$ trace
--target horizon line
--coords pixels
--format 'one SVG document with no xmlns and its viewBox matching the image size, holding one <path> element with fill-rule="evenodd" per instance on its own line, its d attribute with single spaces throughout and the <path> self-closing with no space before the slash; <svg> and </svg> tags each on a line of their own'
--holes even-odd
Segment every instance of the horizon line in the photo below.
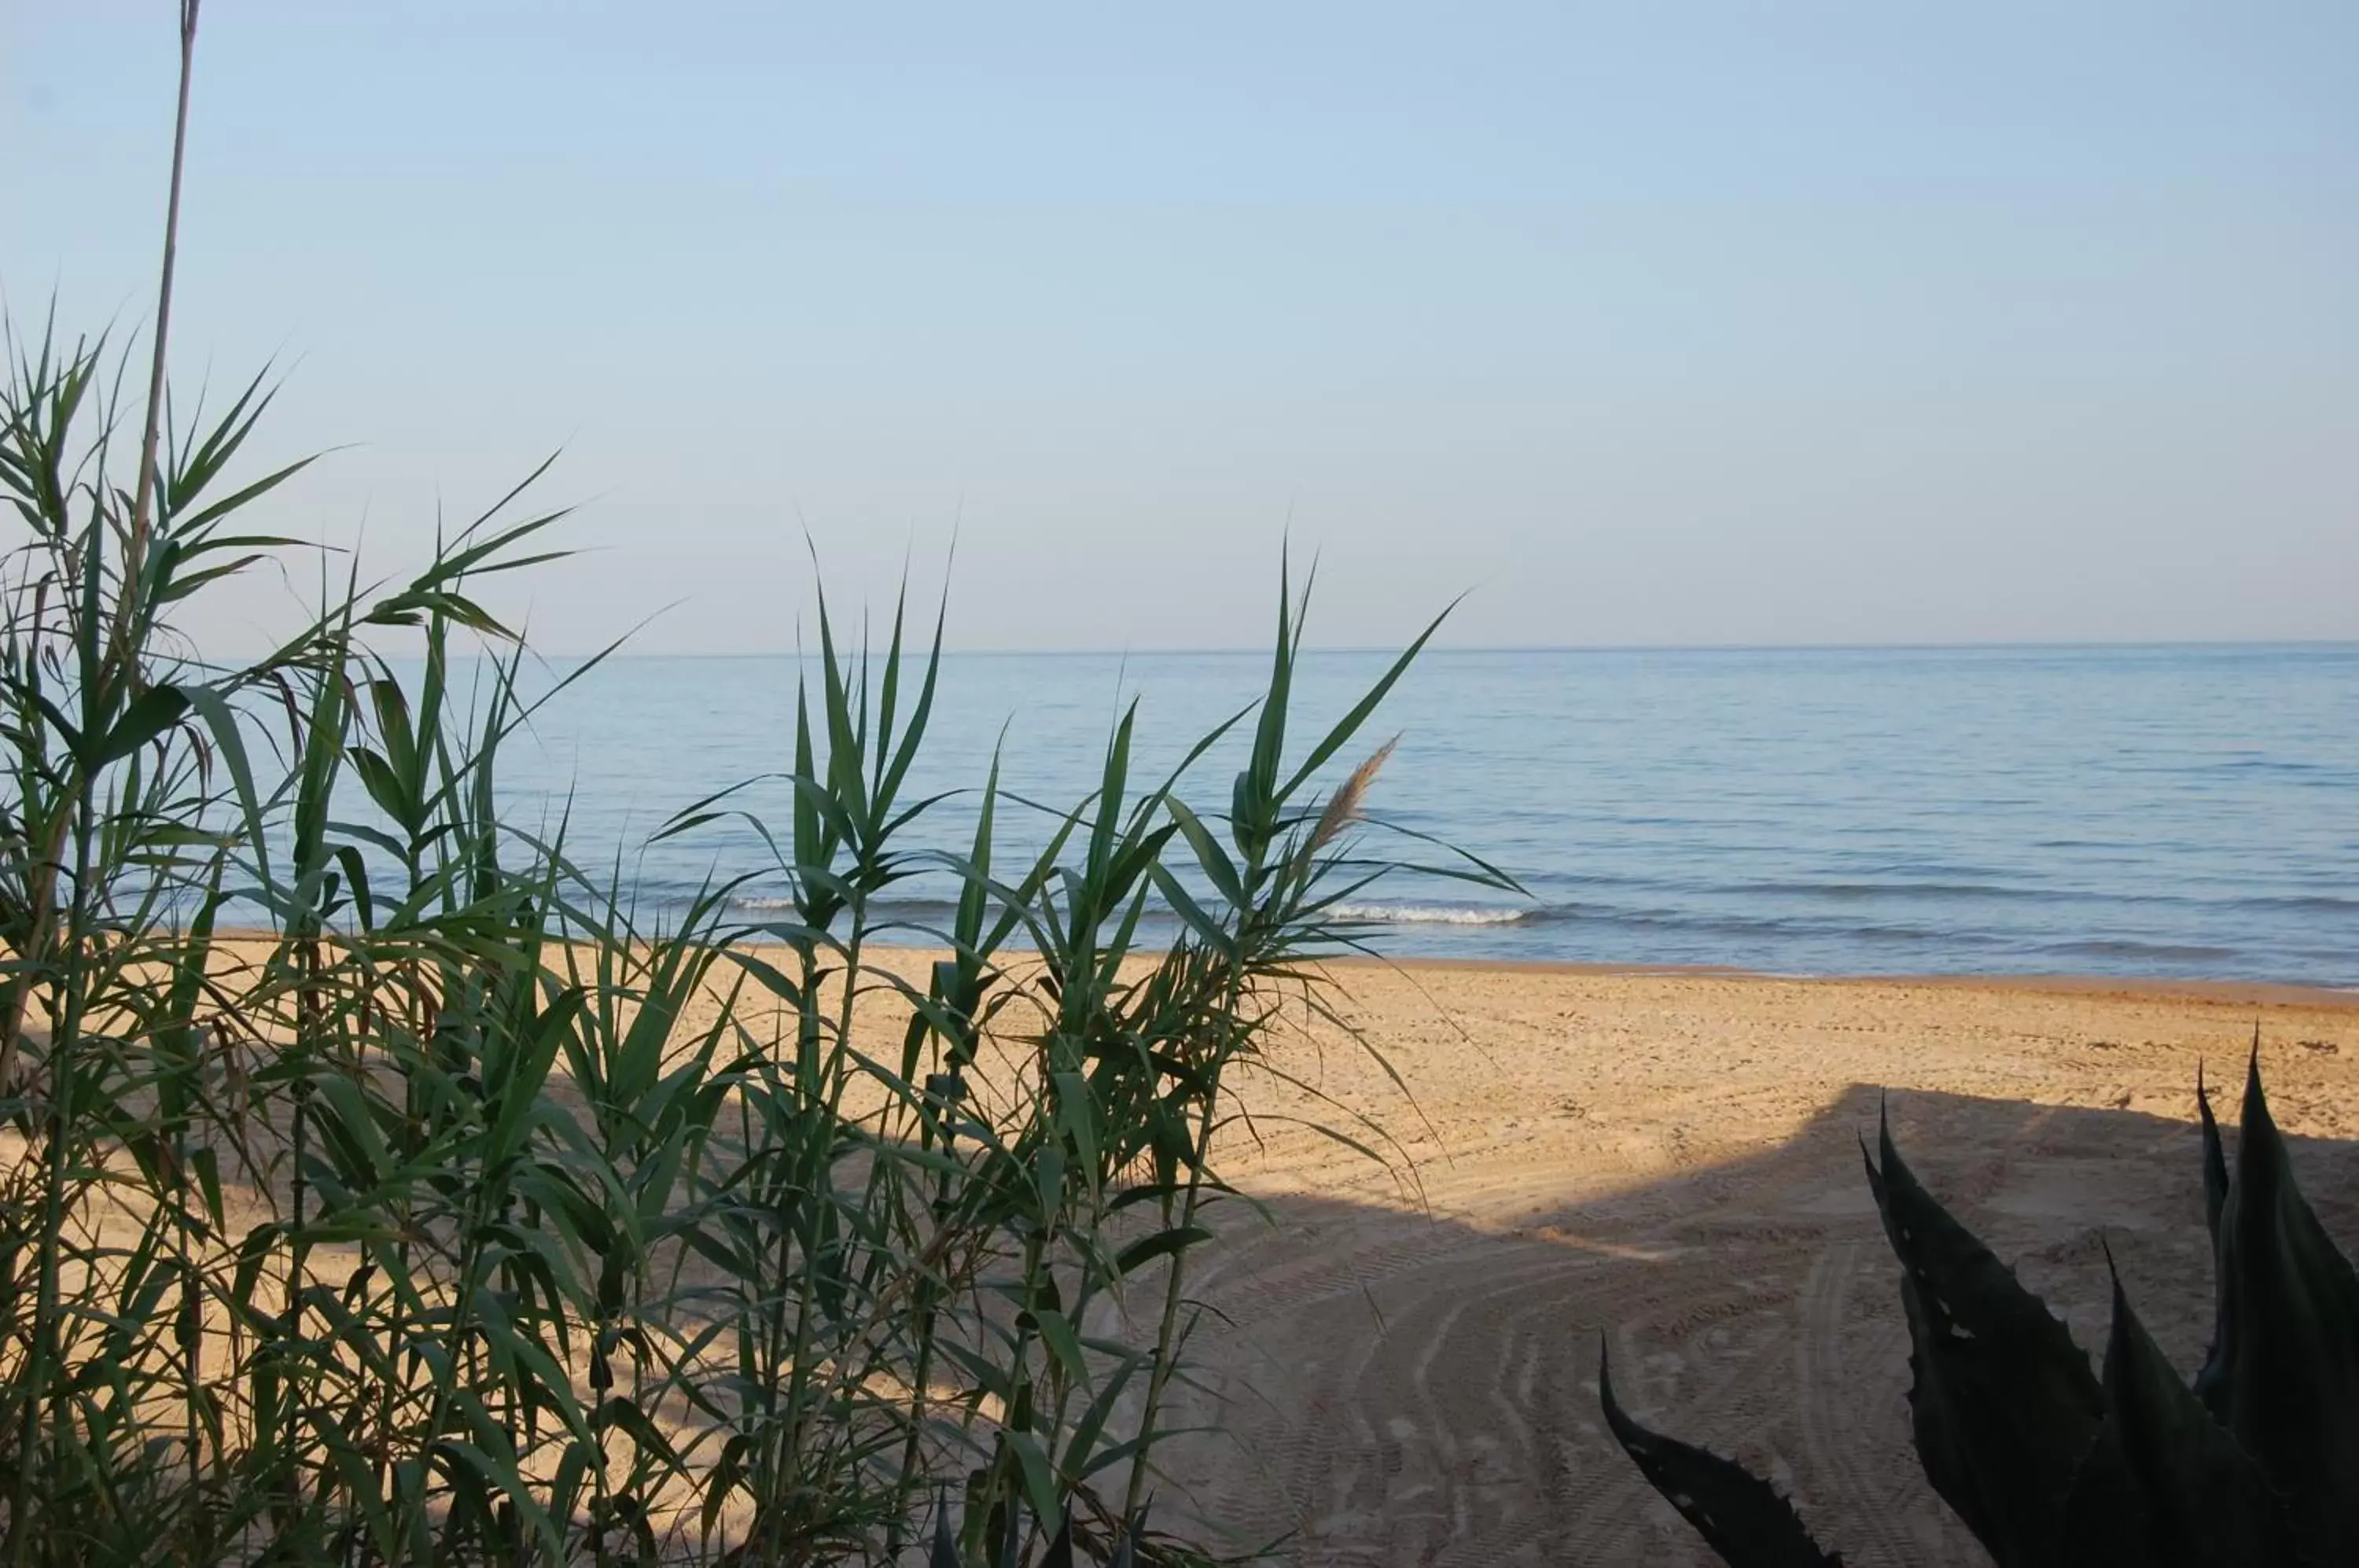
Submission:
<svg viewBox="0 0 2359 1568">
<path fill-rule="evenodd" d="M 1419 655 L 1536 653 L 1756 653 L 2180 650 L 2359 649 L 2359 636 L 2305 638 L 2049 639 L 1897 642 L 1744 643 L 1434 643 Z M 1051 648 L 944 646 L 943 656 L 1006 658 L 1268 657 L 1269 645 L 1160 646 Z M 618 647 L 607 658 L 704 659 L 817 658 L 817 650 L 636 650 Z M 1403 644 L 1305 645 L 1305 654 L 1399 654 Z M 543 659 L 590 658 L 594 650 L 533 650 Z M 904 641 L 904 656 L 923 658 L 925 648 Z"/>
</svg>

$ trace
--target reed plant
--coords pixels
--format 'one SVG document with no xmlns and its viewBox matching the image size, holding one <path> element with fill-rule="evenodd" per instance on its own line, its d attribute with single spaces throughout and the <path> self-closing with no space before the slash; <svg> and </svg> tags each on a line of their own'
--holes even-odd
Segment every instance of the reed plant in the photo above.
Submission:
<svg viewBox="0 0 2359 1568">
<path fill-rule="evenodd" d="M 259 658 L 220 660 L 180 629 L 233 579 L 329 561 L 247 521 L 305 463 L 254 469 L 248 449 L 274 390 L 256 378 L 217 413 L 172 414 L 166 349 L 198 6 L 181 0 L 179 105 L 158 310 L 144 387 L 105 342 L 9 331 L 0 392 L 0 487 L 12 514 L 0 582 L 0 1563 L 931 1563 L 937 1568 L 1184 1557 L 1193 1549 L 1144 1528 L 1192 1320 L 1187 1269 L 1227 1190 L 1215 1158 L 1250 1074 L 1284 1075 L 1280 1033 L 1335 1015 L 1324 959 L 1364 945 L 1348 901 L 1408 862 L 1367 852 L 1360 807 L 1388 747 L 1326 786 L 1424 637 L 1306 747 L 1292 708 L 1304 604 L 1284 581 L 1266 691 L 1158 779 L 1134 777 L 1135 709 L 1112 727 L 1097 789 L 1054 810 L 1003 793 L 998 768 L 956 802 L 909 794 L 940 689 L 941 618 L 921 649 L 897 607 L 885 648 L 842 648 L 823 600 L 797 708 L 786 821 L 747 812 L 742 787 L 688 806 L 656 836 L 694 835 L 724 816 L 753 822 L 772 860 L 718 877 L 683 909 L 641 911 L 619 853 L 601 875 L 576 862 L 562 817 L 527 829 L 497 786 L 501 752 L 533 713 L 524 642 L 481 597 L 486 580 L 544 564 L 560 514 L 523 508 L 537 472 L 396 582 L 322 573 L 314 610 Z M 1234 731 L 1250 748 L 1221 809 L 1189 802 L 1209 752 Z M 894 890 L 922 877 L 956 889 L 946 929 L 904 925 Z M 1040 848 L 1008 865 L 1000 829 L 1008 811 L 1048 813 Z M 747 885 L 768 877 L 791 890 L 776 918 L 748 917 Z M 1426 870 L 1506 887 L 1493 867 L 1446 854 Z M 1378 1159 L 1380 1134 L 1339 1115 L 1328 1131 Z M 127 486 L 125 398 L 145 395 Z M 942 954 L 914 974 L 891 945 Z"/>
<path fill-rule="evenodd" d="M 1180 1548 L 1141 1529 L 1190 1320 L 1186 1265 L 1224 1195 L 1214 1156 L 1245 1074 L 1285 1074 L 1272 1040 L 1332 1011 L 1323 960 L 1364 943 L 1339 909 L 1402 862 L 1367 855 L 1357 823 L 1382 753 L 1321 789 L 1417 648 L 1305 749 L 1290 736 L 1302 604 L 1284 589 L 1266 692 L 1158 779 L 1134 778 L 1135 711 L 1114 725 L 1096 790 L 1052 815 L 1044 847 L 1010 867 L 998 848 L 1006 797 L 995 764 L 954 850 L 942 799 L 907 796 L 937 697 L 941 644 L 842 649 L 823 604 L 810 688 L 798 691 L 789 821 L 753 821 L 775 857 L 653 919 L 570 857 L 562 819 L 538 833 L 504 818 L 497 758 L 529 713 L 521 644 L 477 596 L 486 576 L 538 563 L 554 515 L 516 515 L 513 495 L 443 542 L 422 572 L 377 589 L 348 574 L 298 632 L 255 660 L 212 662 L 173 631 L 179 611 L 296 547 L 233 529 L 297 464 L 232 481 L 270 395 L 260 384 L 165 441 L 147 518 L 110 479 L 113 386 L 103 344 L 12 340 L 0 476 L 25 533 L 8 558 L 0 689 L 9 750 L 0 823 L 6 1155 L 0 1226 L 0 1454 L 7 1563 L 827 1562 L 908 1556 L 1006 1566 L 1049 1552 L 1169 1555 Z M 1251 744 L 1223 812 L 1185 802 L 1198 765 L 1232 728 Z M 957 888 L 946 930 L 900 926 L 895 888 L 922 876 Z M 742 809 L 735 790 L 684 809 L 658 836 L 690 835 Z M 743 914 L 754 878 L 783 876 L 792 896 L 777 919 Z M 923 973 L 893 959 L 892 942 L 942 953 Z M 1371 1131 L 1341 1118 L 1329 1130 L 1377 1156 Z M 1435 870 L 1500 881 L 1465 860 Z"/>
</svg>

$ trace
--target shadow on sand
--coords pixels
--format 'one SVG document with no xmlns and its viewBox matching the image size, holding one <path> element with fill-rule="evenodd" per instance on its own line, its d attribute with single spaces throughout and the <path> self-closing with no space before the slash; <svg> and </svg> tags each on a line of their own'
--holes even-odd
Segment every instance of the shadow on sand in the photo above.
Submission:
<svg viewBox="0 0 2359 1568">
<path fill-rule="evenodd" d="M 1859 1138 L 1874 1136 L 1880 1092 L 1856 1085 L 1776 1149 L 1488 1228 L 1424 1214 L 1296 1196 L 1272 1201 L 1266 1226 L 1232 1208 L 1200 1282 L 1208 1312 L 1191 1350 L 1204 1375 L 1190 1416 L 1223 1430 L 1189 1438 L 1169 1466 L 1210 1517 L 1306 1564 L 1714 1563 L 1604 1434 L 1595 1398 L 1598 1334 L 1611 1336 L 1618 1390 L 1641 1419 L 1745 1460 L 1789 1492 L 1821 1540 L 1858 1568 L 1987 1562 L 1921 1479 L 1907 1431 L 1908 1347 L 1893 1262 L 1862 1176 Z M 1911 1091 L 1889 1101 L 1895 1137 L 1927 1184 L 2066 1319 L 2083 1349 L 2103 1353 L 2108 1303 L 2103 1238 L 2148 1326 L 2183 1370 L 2200 1361 L 2210 1331 L 2212 1269 L 2201 1210 L 2198 1134 L 2190 1121 Z M 2347 1249 L 2359 1233 L 2359 1143 L 2294 1138 L 2296 1170 L 2322 1220 Z"/>
</svg>

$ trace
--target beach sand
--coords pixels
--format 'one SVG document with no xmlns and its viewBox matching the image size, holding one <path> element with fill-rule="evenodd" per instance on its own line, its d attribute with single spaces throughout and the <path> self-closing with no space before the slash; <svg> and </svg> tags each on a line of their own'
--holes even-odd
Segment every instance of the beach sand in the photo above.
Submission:
<svg viewBox="0 0 2359 1568">
<path fill-rule="evenodd" d="M 1286 1538 L 1283 1553 L 1307 1564 L 1714 1563 L 1603 1433 L 1595 1396 L 1600 1334 L 1611 1344 L 1617 1392 L 1641 1420 L 1740 1458 L 1788 1491 L 1824 1545 L 1864 1565 L 1985 1562 L 1920 1478 L 1908 1435 L 1907 1342 L 1893 1262 L 1863 1180 L 1860 1146 L 1886 1104 L 1903 1152 L 1931 1189 L 2058 1309 L 2093 1355 L 2105 1343 L 2108 1245 L 2135 1304 L 2177 1365 L 2192 1371 L 2210 1333 L 2211 1267 L 2201 1209 L 2194 1086 L 2202 1062 L 2229 1123 L 2256 1023 L 2271 1104 L 2314 1205 L 2347 1250 L 2359 1239 L 2359 1013 L 2350 998 L 2278 989 L 2028 982 L 1797 981 L 1742 975 L 1425 964 L 1344 969 L 1349 1015 L 1406 1086 L 1332 1029 L 1281 1050 L 1278 1060 L 1334 1102 L 1263 1083 L 1246 1094 L 1256 1126 L 1232 1128 L 1220 1163 L 1264 1213 L 1232 1201 L 1199 1262 L 1194 1419 L 1213 1427 L 1172 1455 L 1172 1486 L 1245 1545 Z M 1286 1116 L 1346 1125 L 1346 1112 L 1380 1119 L 1412 1169 L 1391 1174 Z"/>
<path fill-rule="evenodd" d="M 2106 1333 L 2108 1245 L 2140 1314 L 2180 1368 L 2197 1365 L 2209 1331 L 2212 1290 L 2192 1091 L 2202 1063 L 2230 1125 L 2256 1026 L 2274 1116 L 2292 1138 L 2303 1187 L 2345 1250 L 2359 1250 L 2359 997 L 2275 988 L 2060 982 L 1820 980 L 1495 964 L 1354 963 L 1333 970 L 1356 1040 L 1331 1023 L 1280 1037 L 1217 1146 L 1214 1163 L 1240 1192 L 1212 1213 L 1217 1238 L 1191 1255 L 1191 1296 L 1201 1303 L 1179 1421 L 1203 1428 L 1160 1449 L 1155 1526 L 1310 1565 L 1712 1563 L 1714 1560 L 1603 1432 L 1595 1388 L 1600 1334 L 1611 1345 L 1617 1390 L 1640 1420 L 1743 1460 L 1789 1493 L 1822 1542 L 1859 1568 L 1985 1561 L 1921 1480 L 1908 1434 L 1907 1348 L 1897 1278 L 1860 1167 L 1882 1105 L 1918 1173 L 2101 1354 Z M 1162 1276 L 1152 1271 L 1121 1307 L 1132 1344 L 1151 1340 Z M 862 1008 L 862 1027 L 898 1038 L 897 1010 L 885 996 Z M 1316 1129 L 1318 1124 L 1385 1151 L 1383 1164 Z M 880 955 L 915 979 L 932 954 Z"/>
</svg>

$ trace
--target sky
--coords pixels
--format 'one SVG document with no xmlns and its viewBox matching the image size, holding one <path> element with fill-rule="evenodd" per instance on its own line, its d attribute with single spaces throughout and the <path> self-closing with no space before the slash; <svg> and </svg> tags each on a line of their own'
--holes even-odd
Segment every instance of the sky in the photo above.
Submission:
<svg viewBox="0 0 2359 1568">
<path fill-rule="evenodd" d="M 1477 646 L 2354 638 L 2359 629 L 2359 5 L 2164 4 L 978 6 L 210 1 L 199 38 L 172 353 L 181 398 L 271 369 L 285 384 L 256 452 L 329 454 L 270 506 L 269 523 L 394 573 L 554 452 L 538 487 L 579 555 L 502 593 L 547 650 L 771 651 L 794 647 L 819 570 L 840 604 L 950 585 L 950 640 L 976 648 L 1234 648 L 1265 640 L 1283 545 L 1320 563 L 1314 642 L 1396 644 L 1463 591 L 1443 640 Z M 0 289 L 15 322 L 136 333 L 151 318 L 178 49 L 170 0 L 0 6 Z M 258 643 L 310 589 L 301 570 L 191 611 L 201 637 Z"/>
</svg>

